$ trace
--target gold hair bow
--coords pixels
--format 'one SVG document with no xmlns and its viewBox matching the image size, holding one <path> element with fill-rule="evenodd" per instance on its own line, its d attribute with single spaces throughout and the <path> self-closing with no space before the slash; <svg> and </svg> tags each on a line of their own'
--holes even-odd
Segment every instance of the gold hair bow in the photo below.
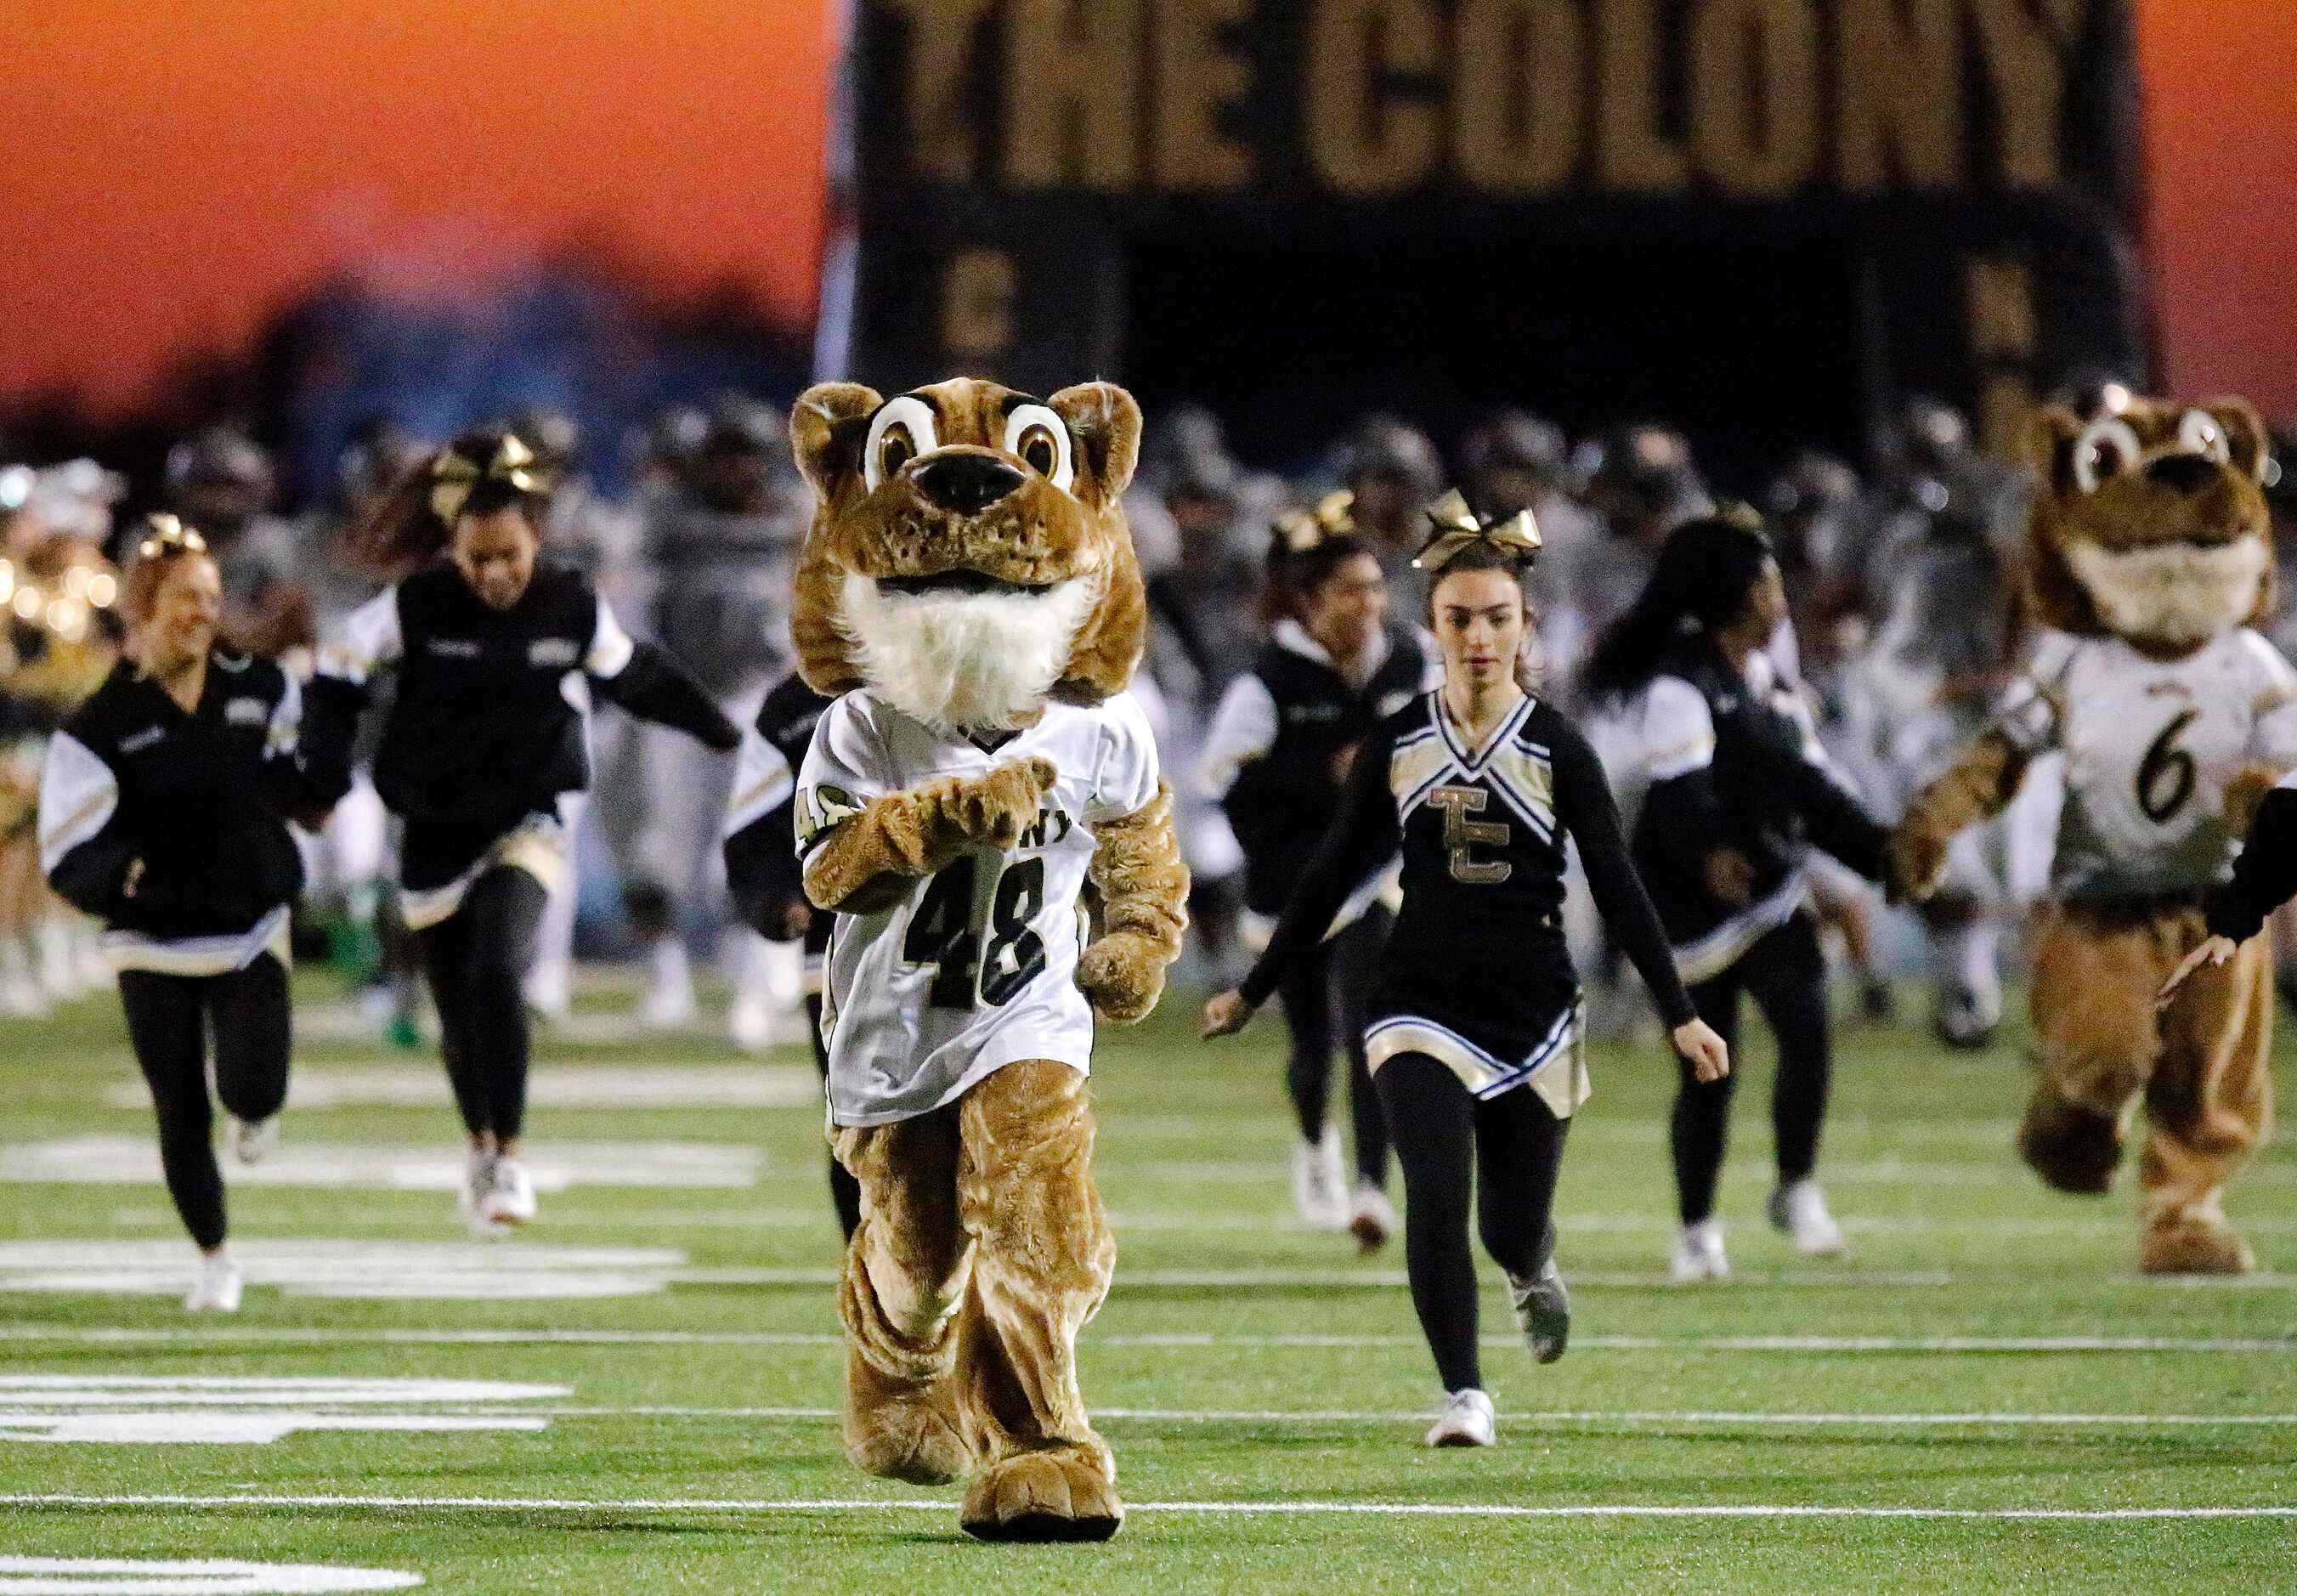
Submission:
<svg viewBox="0 0 2297 1596">
<path fill-rule="evenodd" d="M 1475 542 L 1487 542 L 1504 552 L 1527 561 L 1538 552 L 1544 544 L 1532 512 L 1527 508 L 1503 520 L 1487 522 L 1477 516 L 1459 489 L 1452 489 L 1425 509 L 1434 529 L 1433 535 L 1411 563 L 1415 569 L 1435 570 Z"/>
<path fill-rule="evenodd" d="M 552 484 L 549 473 L 539 465 L 533 451 L 516 436 L 506 434 L 490 459 L 482 465 L 450 448 L 440 454 L 433 465 L 430 506 L 440 520 L 452 526 L 473 491 L 482 480 L 501 481 L 523 493 L 547 493 Z"/>
<path fill-rule="evenodd" d="M 1276 520 L 1273 529 L 1289 554 L 1299 555 L 1313 549 L 1330 538 L 1355 532 L 1353 514 L 1354 495 L 1347 489 L 1340 489 L 1325 495 L 1313 510 L 1292 511 Z"/>
<path fill-rule="evenodd" d="M 195 529 L 185 525 L 173 514 L 157 513 L 146 517 L 144 522 L 146 535 L 138 547 L 139 558 L 154 558 L 170 550 L 189 554 L 205 554 L 209 547 L 203 536 Z"/>
</svg>

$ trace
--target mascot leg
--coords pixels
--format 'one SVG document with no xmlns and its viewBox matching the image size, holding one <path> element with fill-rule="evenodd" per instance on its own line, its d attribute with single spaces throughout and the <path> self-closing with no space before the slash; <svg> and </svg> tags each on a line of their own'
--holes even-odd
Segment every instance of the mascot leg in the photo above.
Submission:
<svg viewBox="0 0 2297 1596">
<path fill-rule="evenodd" d="M 861 1188 L 862 1218 L 849 1247 L 838 1303 L 849 1345 L 842 1431 L 848 1455 L 864 1471 L 920 1484 L 946 1483 L 967 1472 L 975 1460 L 964 1435 L 954 1375 L 959 1342 L 959 1309 L 966 1296 L 973 1249 L 958 1218 L 959 1111 L 954 1107 L 885 1126 L 836 1129 L 832 1135 L 837 1156 Z"/>
<path fill-rule="evenodd" d="M 960 1217 L 975 1250 L 972 1290 L 966 1312 L 963 1382 L 969 1434 L 983 1463 L 960 1510 L 963 1528 L 984 1540 L 1097 1541 L 1114 1535 L 1124 1518 L 1110 1450 L 1091 1427 L 1076 1375 L 1075 1337 L 1107 1295 L 1113 1273 L 1116 1245 L 1089 1168 L 1095 1131 L 1083 1074 L 1054 1061 L 1029 1060 L 1006 1065 L 976 1086 L 961 1101 L 962 1162 L 959 1181 Z"/>
<path fill-rule="evenodd" d="M 2270 938 L 2260 935 L 2244 943 L 2227 966 L 2197 970 L 2164 1018 L 2164 1055 L 2145 1093 L 2149 1128 L 2140 1164 L 2144 1225 L 2140 1263 L 2147 1273 L 2242 1274 L 2256 1267 L 2249 1244 L 2227 1222 L 2220 1205 L 2224 1185 L 2261 1142 L 2272 1115 L 2270 1056 L 2274 1000 Z M 2173 958 L 2205 934 L 2196 915 L 2169 951 Z"/>
<path fill-rule="evenodd" d="M 2043 922 L 2036 950 L 2030 998 L 2038 1078 L 2017 1134 L 2018 1151 L 2047 1184 L 2064 1192 L 2098 1196 L 2110 1189 L 2138 1093 L 2151 1075 L 2161 1050 L 2153 996 L 2163 975 L 2151 924 L 2114 925 L 2055 909 Z"/>
</svg>

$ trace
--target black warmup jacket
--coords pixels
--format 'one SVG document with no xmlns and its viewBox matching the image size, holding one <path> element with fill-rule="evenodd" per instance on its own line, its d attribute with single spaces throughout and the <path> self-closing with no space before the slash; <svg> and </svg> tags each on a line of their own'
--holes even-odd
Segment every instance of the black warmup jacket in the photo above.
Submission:
<svg viewBox="0 0 2297 1596">
<path fill-rule="evenodd" d="M 722 847 L 729 893 L 743 920 L 770 941 L 783 941 L 780 909 L 792 900 L 803 901 L 802 866 L 794 843 L 794 772 L 801 768 L 819 718 L 835 700 L 817 693 L 794 671 L 770 690 L 751 730 L 745 733 Z M 809 955 L 825 951 L 835 917 L 818 911 L 811 914 L 803 943 Z"/>
</svg>

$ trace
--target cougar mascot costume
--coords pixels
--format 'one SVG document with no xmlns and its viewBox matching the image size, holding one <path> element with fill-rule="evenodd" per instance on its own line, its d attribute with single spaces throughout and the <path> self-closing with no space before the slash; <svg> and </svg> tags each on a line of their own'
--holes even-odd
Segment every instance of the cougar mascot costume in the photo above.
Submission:
<svg viewBox="0 0 2297 1596">
<path fill-rule="evenodd" d="M 1116 1248 L 1089 1167 L 1096 1128 L 1085 1091 L 1095 1016 L 1130 1024 L 1149 1013 L 1180 947 L 1187 881 L 1148 723 L 1125 687 L 1144 645 L 1144 587 L 1119 502 L 1136 460 L 1141 417 L 1128 393 L 1098 383 L 1038 399 L 963 378 L 887 399 L 857 384 L 825 383 L 802 396 L 791 422 L 796 457 L 819 502 L 797 573 L 793 631 L 804 678 L 836 702 L 825 712 L 796 781 L 797 835 L 808 897 L 839 915 L 827 964 L 831 1139 L 863 1193 L 839 1298 L 849 1345 L 843 1432 L 851 1458 L 869 1472 L 927 1484 L 972 1476 L 960 1523 L 986 1540 L 1103 1540 L 1123 1521 L 1110 1449 L 1090 1424 L 1075 1370 L 1075 1337 L 1109 1288 Z"/>
<path fill-rule="evenodd" d="M 2224 876 L 2257 803 L 2277 774 L 2297 761 L 2297 672 L 2250 626 L 2271 603 L 2274 572 L 2267 503 L 2268 435 L 2252 407 L 2230 399 L 2192 409 L 2148 399 L 2087 421 L 2052 408 L 2035 425 L 2034 461 L 2042 477 L 2028 554 L 2029 599 L 2046 633 L 2029 671 L 1952 770 L 1918 794 L 1892 840 L 1892 876 L 1914 896 L 1934 881 L 1955 832 L 2008 803 L 2031 759 L 2053 747 L 2067 756 L 2067 797 L 2057 835 L 2051 908 L 2039 932 L 2030 994 L 2038 1077 L 2017 1136 L 2021 1154 L 2052 1187 L 2092 1195 L 2109 1189 L 2136 1107 L 2144 1106 L 2141 1266 L 2150 1273 L 2243 1273 L 2255 1262 L 2219 1205 L 2224 1185 L 2257 1148 L 2271 1119 L 2269 1049 L 2274 996 L 2267 938 L 2252 938 L 2223 967 L 2204 967 L 2168 1009 L 2156 1015 L 2155 991 L 2205 933 L 2201 896 Z"/>
</svg>

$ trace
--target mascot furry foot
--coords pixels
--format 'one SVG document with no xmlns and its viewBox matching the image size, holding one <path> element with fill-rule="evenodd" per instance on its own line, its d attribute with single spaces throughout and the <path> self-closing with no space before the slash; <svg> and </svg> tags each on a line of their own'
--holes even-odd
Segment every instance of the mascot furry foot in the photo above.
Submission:
<svg viewBox="0 0 2297 1596">
<path fill-rule="evenodd" d="M 2162 1224 L 2149 1226 L 2142 1235 L 2140 1267 L 2147 1275 L 2244 1275 L 2253 1272 L 2257 1264 L 2250 1244 L 2220 1217 L 2186 1216 Z"/>
<path fill-rule="evenodd" d="M 1147 720 L 1125 689 L 1144 640 L 1145 594 L 1119 502 L 1137 455 L 1140 415 L 1124 391 L 1095 383 L 1039 399 L 961 379 L 886 399 L 855 384 L 822 384 L 793 412 L 792 442 L 819 507 L 800 558 L 792 629 L 806 681 L 832 695 L 796 781 L 797 825 L 807 897 L 841 917 L 828 958 L 824 1004 L 833 1144 L 864 1199 L 839 1298 L 850 1349 L 843 1426 L 849 1457 L 869 1472 L 929 1484 L 972 1476 L 959 1519 L 967 1533 L 992 1541 L 1099 1541 L 1116 1534 L 1124 1518 L 1110 1450 L 1091 1427 L 1077 1378 L 1075 1340 L 1110 1288 L 1116 1246 L 1090 1168 L 1096 1129 L 1086 1090 L 1094 1021 L 1133 1023 L 1152 1010 L 1180 945 L 1188 880 Z"/>
</svg>

